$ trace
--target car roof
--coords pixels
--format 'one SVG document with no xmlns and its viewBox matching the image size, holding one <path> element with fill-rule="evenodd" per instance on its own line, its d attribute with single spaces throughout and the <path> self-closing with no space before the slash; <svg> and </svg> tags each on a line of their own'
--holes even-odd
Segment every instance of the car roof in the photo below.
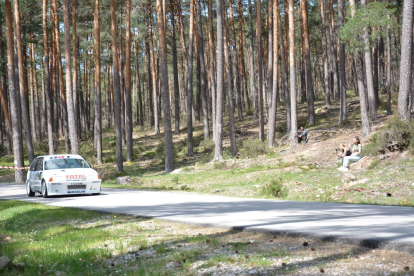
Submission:
<svg viewBox="0 0 414 276">
<path fill-rule="evenodd" d="M 44 157 L 46 161 L 47 160 L 61 158 L 78 158 L 83 159 L 80 155 L 74 154 L 56 154 L 52 155 L 48 155 L 38 156 L 39 157 Z"/>
</svg>

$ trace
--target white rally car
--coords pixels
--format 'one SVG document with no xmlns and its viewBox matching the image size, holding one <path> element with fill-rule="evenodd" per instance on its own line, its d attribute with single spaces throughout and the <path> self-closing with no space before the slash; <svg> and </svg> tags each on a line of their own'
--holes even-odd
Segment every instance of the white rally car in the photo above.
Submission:
<svg viewBox="0 0 414 276">
<path fill-rule="evenodd" d="M 101 190 L 101 180 L 97 171 L 93 170 L 81 156 L 70 154 L 63 154 L 59 155 L 49 155 L 36 157 L 31 164 L 27 177 L 26 186 L 27 194 L 30 198 L 35 195 L 35 192 L 39 192 L 44 197 L 55 195 L 80 194 L 86 194 L 99 195 Z"/>
</svg>

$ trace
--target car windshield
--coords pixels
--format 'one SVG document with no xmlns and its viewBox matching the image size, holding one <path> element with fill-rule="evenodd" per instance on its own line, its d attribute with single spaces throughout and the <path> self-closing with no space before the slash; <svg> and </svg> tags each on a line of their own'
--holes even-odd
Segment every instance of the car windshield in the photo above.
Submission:
<svg viewBox="0 0 414 276">
<path fill-rule="evenodd" d="M 55 159 L 47 160 L 45 163 L 45 170 L 60 169 L 66 169 L 85 168 L 89 168 L 89 166 L 86 162 L 86 161 L 82 159 L 68 158 L 58 158 L 60 159 Z"/>
</svg>

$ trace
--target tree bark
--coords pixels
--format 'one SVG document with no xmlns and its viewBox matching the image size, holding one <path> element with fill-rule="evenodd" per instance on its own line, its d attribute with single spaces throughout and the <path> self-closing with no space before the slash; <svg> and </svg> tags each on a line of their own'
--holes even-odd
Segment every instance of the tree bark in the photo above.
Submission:
<svg viewBox="0 0 414 276">
<path fill-rule="evenodd" d="M 339 94 L 340 100 L 340 111 L 339 124 L 343 124 L 346 118 L 347 109 L 346 108 L 346 73 L 345 62 L 346 64 L 345 55 L 345 44 L 340 41 L 339 48 L 339 56 L 340 66 L 339 66 L 340 84 Z M 338 0 L 338 11 L 339 27 L 342 28 L 344 24 L 344 16 L 343 11 L 344 5 L 343 0 Z"/>
<path fill-rule="evenodd" d="M 115 119 L 116 141 L 116 158 L 118 173 L 124 172 L 123 171 L 122 141 L 121 118 L 121 107 L 120 90 L 119 67 L 118 53 L 117 36 L 117 30 L 115 10 L 115 0 L 110 0 L 111 8 L 111 24 L 112 44 L 112 48 L 113 68 L 114 72 L 113 76 L 114 92 L 114 101 Z"/>
<path fill-rule="evenodd" d="M 224 83 L 224 41 L 223 37 L 224 33 L 223 10 L 223 5 L 222 0 L 216 0 L 217 8 L 217 71 L 217 89 L 216 112 L 216 118 L 215 122 L 216 126 L 215 147 L 215 152 L 214 161 L 224 161 L 223 155 L 222 142 L 222 135 L 223 113 L 223 105 Z"/>
<path fill-rule="evenodd" d="M 187 133 L 188 153 L 189 157 L 194 155 L 193 144 L 193 112 L 192 108 L 193 104 L 193 73 L 192 75 L 193 69 L 193 52 L 194 18 L 194 0 L 190 0 L 190 17 L 189 36 L 188 55 L 186 71 L 186 83 L 187 105 Z"/>
<path fill-rule="evenodd" d="M 265 138 L 264 129 L 264 124 L 263 101 L 263 87 L 262 58 L 262 32 L 261 6 L 261 2 L 260 0 L 256 2 L 256 38 L 257 66 L 256 64 L 257 70 L 257 82 L 258 98 L 259 132 L 259 139 L 263 142 Z"/>
<path fill-rule="evenodd" d="M 250 58 L 249 63 L 250 85 L 250 94 L 253 98 L 254 112 L 254 118 L 258 118 L 257 97 L 257 87 L 255 79 L 256 77 L 255 69 L 254 52 L 253 48 L 254 44 L 253 27 L 253 10 L 251 0 L 249 0 L 249 21 L 250 25 L 249 40 L 249 54 Z"/>
<path fill-rule="evenodd" d="M 174 170 L 174 157 L 172 135 L 169 94 L 168 74 L 167 53 L 166 26 L 164 16 L 163 8 L 161 0 L 157 0 L 157 16 L 158 20 L 159 40 L 160 50 L 159 50 L 161 78 L 161 91 L 163 107 L 164 121 L 165 147 L 165 172 L 168 173 Z"/>
<path fill-rule="evenodd" d="M 212 1 L 214 0 L 208 0 L 208 11 L 209 23 L 208 21 L 209 27 L 209 38 L 208 36 L 209 42 L 210 62 L 211 86 L 210 84 L 211 90 L 212 113 L 211 118 L 212 116 L 212 120 L 213 140 L 215 143 L 216 139 L 216 122 L 217 114 L 216 110 L 217 106 L 217 91 L 215 64 L 215 55 L 214 42 L 213 44 L 214 38 L 213 20 Z"/>
<path fill-rule="evenodd" d="M 6 0 L 5 5 L 6 23 L 7 27 L 6 31 L 7 43 L 7 61 L 8 73 L 9 91 L 10 109 L 12 125 L 12 135 L 14 158 L 14 166 L 24 167 L 24 163 L 21 146 L 22 146 L 21 140 L 22 138 L 21 127 L 21 123 L 18 116 L 19 112 L 19 104 L 17 100 L 17 94 L 15 81 L 14 74 L 14 50 L 13 29 L 12 10 L 10 1 Z M 15 182 L 20 183 L 24 183 L 24 175 L 23 177 L 24 170 L 15 170 Z"/>
<path fill-rule="evenodd" d="M 366 27 L 365 27 L 363 31 L 364 49 L 365 64 L 366 78 L 368 94 L 368 101 L 370 117 L 373 122 L 377 119 L 377 112 L 376 99 L 375 95 L 373 78 L 372 65 L 372 60 L 370 43 L 368 37 L 368 31 Z M 361 0 L 361 5 L 364 10 L 366 7 L 366 0 Z M 411 13 L 412 15 L 412 10 Z"/>
<path fill-rule="evenodd" d="M 280 46 L 281 65 L 282 69 L 282 83 L 283 91 L 285 99 L 286 117 L 287 125 L 287 131 L 290 132 L 291 128 L 291 107 L 289 94 L 288 77 L 287 63 L 286 50 L 283 37 L 282 24 L 281 25 L 280 11 L 277 15 L 278 34 L 278 38 Z M 280 10 L 278 1 L 276 1 L 277 3 L 277 9 Z"/>
<path fill-rule="evenodd" d="M 202 30 L 203 30 L 202 26 L 201 11 L 201 0 L 196 0 L 197 17 L 198 29 L 197 27 L 198 35 L 198 54 L 200 61 L 201 88 L 202 109 L 203 115 L 203 128 L 204 140 L 208 139 L 210 135 L 209 130 L 208 105 L 207 96 L 207 77 L 206 79 L 207 74 L 206 65 L 204 57 L 204 46 Z"/>
<path fill-rule="evenodd" d="M 146 69 L 147 89 L 147 103 L 149 107 L 149 114 L 148 112 L 149 118 L 148 122 L 149 121 L 151 126 L 154 126 L 154 112 L 153 108 L 154 108 L 153 102 L 153 98 L 151 97 L 152 89 L 151 68 L 150 50 L 149 47 L 149 35 L 146 35 L 146 39 L 144 44 L 145 46 L 145 51 Z"/>
<path fill-rule="evenodd" d="M 15 30 L 16 42 L 17 46 L 18 66 L 19 84 L 20 90 L 20 95 L 21 109 L 23 121 L 23 127 L 25 131 L 26 135 L 26 140 L 27 152 L 30 164 L 34 158 L 34 150 L 32 140 L 32 136 L 30 122 L 30 117 L 28 107 L 28 94 L 27 90 L 25 86 L 24 67 L 23 60 L 23 49 L 21 35 L 20 13 L 19 10 L 19 0 L 14 0 L 14 8 Z"/>
<path fill-rule="evenodd" d="M 333 4 L 333 0 L 328 0 L 328 10 L 330 25 L 329 23 L 330 41 L 330 45 L 331 49 L 330 53 L 331 57 L 331 63 L 333 82 L 333 91 L 334 99 L 338 99 L 339 91 L 339 84 L 338 74 L 337 53 L 337 47 L 335 30 L 334 13 Z"/>
<path fill-rule="evenodd" d="M 359 49 L 356 49 L 354 55 L 355 60 L 356 72 L 358 88 L 360 99 L 361 118 L 362 126 L 362 138 L 370 133 L 370 127 L 368 115 L 367 96 L 364 85 L 364 77 L 362 64 L 362 60 L 360 54 Z M 350 0 L 351 13 L 351 17 L 354 17 L 355 13 L 355 0 Z"/>
<path fill-rule="evenodd" d="M 46 104 L 47 122 L 47 130 L 48 136 L 49 154 L 51 155 L 54 153 L 53 134 L 52 107 L 50 96 L 50 82 L 49 59 L 48 39 L 47 32 L 47 0 L 43 0 L 43 26 L 44 48 L 44 52 L 43 61 L 45 76 L 45 100 Z"/>
<path fill-rule="evenodd" d="M 67 98 L 65 94 L 65 88 L 63 78 L 63 70 L 60 39 L 60 33 L 59 24 L 60 26 L 59 17 L 59 12 L 57 4 L 57 0 L 53 0 L 52 4 L 54 12 L 54 36 L 56 45 L 56 59 L 58 70 L 57 68 L 57 72 L 58 80 L 57 78 L 58 87 L 57 91 L 60 91 L 61 101 L 62 120 L 61 121 L 63 129 L 63 132 L 65 140 L 65 146 L 66 152 L 69 152 L 69 138 L 68 127 L 68 105 L 67 101 L 72 100 Z M 70 47 L 70 35 L 69 20 L 68 23 L 68 31 L 65 31 L 65 44 L 66 42 L 66 35 L 69 35 L 69 45 Z M 77 148 L 72 150 L 73 153 L 78 152 Z M 71 135 L 71 141 L 72 146 L 74 146 Z M 68 95 L 72 94 L 71 90 Z M 68 61 L 70 64 L 70 58 Z M 77 147 L 77 140 L 76 142 L 75 142 Z M 69 19 L 69 13 L 68 16 L 68 21 Z M 65 53 L 66 56 L 66 50 Z"/>
<path fill-rule="evenodd" d="M 326 34 L 325 19 L 324 4 L 324 0 L 320 0 L 321 25 L 322 39 L 323 60 L 323 69 L 324 75 L 323 86 L 324 88 L 326 105 L 329 106 L 331 105 L 330 97 L 331 91 L 330 92 L 329 77 L 328 61 L 327 54 L 328 56 L 327 49 L 327 43 Z"/>
<path fill-rule="evenodd" d="M 273 83 L 271 100 L 269 104 L 269 109 L 268 132 L 268 145 L 271 149 L 274 147 L 276 119 L 277 106 L 278 90 L 278 30 L 279 24 L 278 20 L 279 12 L 279 7 L 278 0 L 273 0 L 273 29 L 272 29 L 274 41 L 273 42 Z"/>
<path fill-rule="evenodd" d="M 235 121 L 234 114 L 235 110 L 234 99 L 234 85 L 233 81 L 232 60 L 230 49 L 229 35 L 228 28 L 225 28 L 224 35 L 224 54 L 226 67 L 227 87 L 229 107 L 229 127 L 230 141 L 231 153 L 233 157 L 237 155 L 237 150 L 235 134 Z M 224 26 L 226 26 L 225 22 L 225 18 L 223 18 Z M 226 12 L 223 13 L 226 14 Z"/>
<path fill-rule="evenodd" d="M 100 35 L 100 0 L 94 0 L 94 57 L 95 61 L 94 82 L 94 97 L 95 95 L 94 108 L 95 117 L 94 126 L 94 133 L 96 145 L 97 163 L 102 165 L 102 123 L 101 100 L 101 73 L 100 46 L 101 42 Z"/>
<path fill-rule="evenodd" d="M 236 69 L 237 69 L 241 68 L 240 67 L 241 60 L 239 60 L 239 56 L 237 55 L 238 51 L 236 40 L 234 21 L 233 15 L 232 0 L 229 0 L 229 13 L 230 17 L 231 35 L 231 40 L 228 38 L 232 45 L 233 45 L 232 49 L 233 55 L 235 62 Z M 242 97 L 242 86 L 241 88 L 242 83 L 241 78 L 242 80 L 241 71 L 237 70 L 236 77 L 236 91 L 238 115 L 238 121 L 242 121 L 243 119 Z M 241 20 L 241 18 L 238 19 Z"/>
<path fill-rule="evenodd" d="M 158 91 L 157 78 L 156 69 L 155 52 L 154 54 L 155 49 L 153 44 L 152 11 L 152 5 L 151 1 L 148 1 L 147 6 L 148 12 L 149 44 L 150 54 L 152 73 L 152 96 L 153 108 L 154 124 L 155 134 L 159 134 L 160 132 L 159 125 L 159 121 L 158 98 Z"/>
<path fill-rule="evenodd" d="M 126 0 L 126 30 L 125 53 L 125 89 L 126 87 L 125 96 L 125 119 L 126 129 L 127 151 L 127 161 L 132 161 L 133 155 L 133 133 L 132 110 L 131 84 L 131 28 L 130 24 L 131 0 Z"/>
<path fill-rule="evenodd" d="M 63 3 L 64 20 L 65 38 L 65 59 L 66 81 L 66 93 L 68 117 L 69 131 L 72 153 L 75 154 L 79 154 L 78 144 L 77 137 L 75 116 L 74 111 L 73 97 L 72 84 L 71 61 L 71 46 L 70 37 L 69 14 L 69 0 L 64 0 Z M 96 69 L 97 70 L 99 69 L 99 65 Z"/>
<path fill-rule="evenodd" d="M 399 91 L 398 98 L 398 103 L 399 115 L 402 120 L 407 122 L 410 121 L 410 111 L 408 105 L 408 100 L 412 82 L 412 75 L 411 71 L 412 67 L 412 55 L 413 15 L 413 7 L 414 5 L 413 0 L 405 0 L 403 6 L 403 14 L 402 33 L 401 48 L 400 71 Z"/>
<path fill-rule="evenodd" d="M 307 94 L 308 116 L 308 125 L 315 125 L 315 118 L 314 97 L 314 93 L 312 81 L 311 65 L 310 50 L 309 44 L 308 21 L 308 9 L 307 0 L 302 0 L 301 2 L 302 12 L 302 16 L 304 36 L 304 46 L 305 62 L 306 90 Z"/>
<path fill-rule="evenodd" d="M 297 140 L 297 122 L 296 89 L 296 83 L 295 60 L 295 37 L 294 14 L 294 0 L 289 0 L 289 10 L 288 14 L 289 22 L 289 53 L 290 87 L 290 91 L 291 113 L 291 145 L 296 146 L 298 141 Z"/>
<path fill-rule="evenodd" d="M 387 45 L 387 57 L 386 74 L 387 94 L 387 116 L 389 116 L 392 114 L 391 109 L 391 94 L 393 89 L 392 84 L 392 78 L 391 74 L 392 70 L 392 66 L 391 47 L 391 40 L 390 27 L 388 24 L 387 29 L 386 41 Z M 390 14 L 388 14 L 388 20 L 391 18 Z"/>
<path fill-rule="evenodd" d="M 136 69 L 136 86 L 138 98 L 138 117 L 139 125 L 141 126 L 141 130 L 143 130 L 144 124 L 144 120 L 143 101 L 142 96 L 141 83 L 139 69 L 139 61 L 138 48 L 138 44 L 136 41 L 134 49 L 135 53 Z"/>
<path fill-rule="evenodd" d="M 74 114 L 77 138 L 79 138 L 80 132 L 79 111 L 79 102 L 78 79 L 78 50 L 79 52 L 77 33 L 77 0 L 72 0 L 72 34 L 73 56 L 73 65 L 72 84 L 73 94 Z"/>
<path fill-rule="evenodd" d="M 174 106 L 175 128 L 175 134 L 179 134 L 180 132 L 180 111 L 179 98 L 180 96 L 178 74 L 178 62 L 177 57 L 176 34 L 176 29 L 175 14 L 174 1 L 172 0 L 170 2 L 171 17 L 172 47 L 173 70 L 174 90 Z"/>
</svg>

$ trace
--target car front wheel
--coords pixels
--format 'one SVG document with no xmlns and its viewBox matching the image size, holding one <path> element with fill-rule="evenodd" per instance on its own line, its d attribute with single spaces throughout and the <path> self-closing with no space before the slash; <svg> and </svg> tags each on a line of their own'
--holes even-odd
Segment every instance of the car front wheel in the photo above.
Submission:
<svg viewBox="0 0 414 276">
<path fill-rule="evenodd" d="M 47 187 L 45 181 L 42 181 L 42 188 L 41 186 L 42 194 L 43 198 L 47 198 L 48 196 Z"/>
<path fill-rule="evenodd" d="M 33 197 L 35 194 L 36 193 L 32 191 L 30 186 L 30 182 L 28 181 L 27 180 L 26 185 L 27 194 L 29 197 Z"/>
</svg>

